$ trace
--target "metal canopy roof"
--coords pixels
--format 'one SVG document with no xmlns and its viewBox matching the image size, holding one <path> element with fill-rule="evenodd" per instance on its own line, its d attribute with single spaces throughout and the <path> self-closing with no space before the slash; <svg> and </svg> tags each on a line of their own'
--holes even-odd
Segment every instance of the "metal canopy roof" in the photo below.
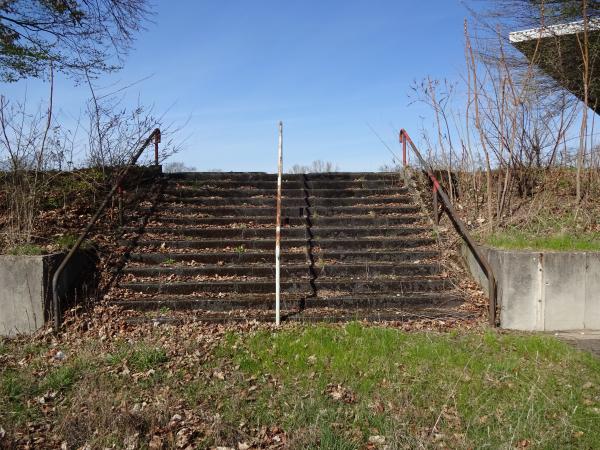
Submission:
<svg viewBox="0 0 600 450">
<path fill-rule="evenodd" d="M 584 24 L 582 20 L 574 22 L 513 32 L 509 34 L 509 41 L 532 62 L 553 78 L 562 86 L 583 100 L 583 59 L 580 45 L 583 41 Z M 589 106 L 600 114 L 600 18 L 594 18 L 589 20 L 590 59 L 591 79 L 589 93 Z"/>
</svg>

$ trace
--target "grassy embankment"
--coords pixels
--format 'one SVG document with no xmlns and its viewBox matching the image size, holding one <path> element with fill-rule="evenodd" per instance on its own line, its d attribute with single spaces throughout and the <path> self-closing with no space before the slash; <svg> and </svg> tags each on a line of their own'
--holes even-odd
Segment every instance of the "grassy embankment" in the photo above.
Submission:
<svg viewBox="0 0 600 450">
<path fill-rule="evenodd" d="M 52 424 L 48 432 L 40 425 L 42 436 L 56 435 L 71 447 L 88 443 L 93 449 L 113 445 L 121 447 L 134 438 L 143 447 L 150 442 L 160 442 L 170 449 L 178 442 L 203 448 L 214 446 L 244 447 L 285 442 L 287 448 L 359 449 L 369 445 L 373 448 L 415 448 L 422 447 L 467 448 L 600 448 L 600 361 L 549 336 L 502 334 L 491 331 L 460 331 L 442 334 L 427 332 L 408 333 L 389 328 L 367 327 L 355 323 L 344 326 L 295 326 L 280 331 L 228 332 L 202 357 L 200 338 L 186 340 L 177 327 L 163 327 L 129 341 L 122 337 L 101 342 L 94 338 L 60 346 L 66 357 L 60 361 L 48 357 L 49 348 L 44 344 L 17 345 L 8 341 L 1 345 L 0 364 L 0 424 L 9 436 L 44 423 Z"/>
<path fill-rule="evenodd" d="M 527 250 L 573 251 L 600 251 L 600 233 L 595 233 L 579 234 L 562 232 L 546 235 L 540 235 L 532 232 L 517 230 L 506 230 L 494 234 L 487 238 L 486 243 L 491 246 L 504 249 Z"/>
<path fill-rule="evenodd" d="M 600 251 L 600 224 L 597 217 L 591 209 L 585 213 L 580 210 L 573 209 L 563 204 L 563 208 L 551 208 L 539 211 L 531 215 L 525 215 L 527 220 L 523 219 L 522 223 L 506 226 L 497 230 L 492 234 L 483 237 L 482 242 L 492 246 L 506 249 L 527 250 L 574 251 Z"/>
</svg>

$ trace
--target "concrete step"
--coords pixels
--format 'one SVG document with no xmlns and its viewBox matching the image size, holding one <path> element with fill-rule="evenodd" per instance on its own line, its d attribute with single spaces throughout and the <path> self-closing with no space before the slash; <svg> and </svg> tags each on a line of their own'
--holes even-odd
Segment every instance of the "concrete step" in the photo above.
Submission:
<svg viewBox="0 0 600 450">
<path fill-rule="evenodd" d="M 400 225 L 417 223 L 423 220 L 422 216 L 411 214 L 407 214 L 400 216 L 388 216 L 384 217 L 366 216 L 347 216 L 342 218 L 319 216 L 309 218 L 314 227 L 334 227 L 338 226 L 347 227 L 392 227 Z M 206 227 L 211 227 L 234 226 L 239 229 L 241 225 L 254 224 L 275 224 L 274 218 L 265 216 L 261 217 L 248 216 L 226 217 L 177 216 L 162 214 L 154 217 L 153 221 L 163 224 L 192 225 Z M 282 225 L 306 227 L 306 218 L 302 217 L 282 217 Z"/>
<path fill-rule="evenodd" d="M 282 182 L 283 189 L 300 189 L 304 188 L 313 189 L 344 190 L 401 188 L 402 184 L 392 180 L 362 180 L 358 181 L 342 180 L 328 180 L 324 179 L 312 181 L 291 180 Z M 176 180 L 178 185 L 185 188 L 227 189 L 242 189 L 246 190 L 261 189 L 276 189 L 276 181 L 226 180 L 184 180 Z M 172 186 L 173 181 L 169 182 Z"/>
<path fill-rule="evenodd" d="M 307 196 L 310 198 L 340 198 L 369 197 L 387 195 L 408 195 L 408 190 L 400 187 L 394 188 L 393 187 L 382 189 L 313 189 L 287 188 L 282 189 L 282 196 L 285 198 L 303 198 Z M 170 183 L 163 191 L 164 194 L 180 197 L 191 197 L 202 198 L 211 197 L 226 198 L 230 197 L 247 198 L 258 196 L 263 196 L 276 198 L 277 190 L 275 187 L 268 189 L 218 189 L 202 187 L 179 187 Z"/>
<path fill-rule="evenodd" d="M 289 322 L 312 323 L 341 323 L 358 321 L 378 323 L 385 322 L 409 322 L 421 320 L 440 320 L 445 322 L 462 321 L 476 318 L 474 314 L 457 310 L 455 306 L 451 303 L 447 305 L 433 306 L 428 305 L 419 307 L 415 306 L 404 308 L 362 308 L 350 309 L 322 308 L 308 308 L 297 313 L 291 312 L 282 316 L 284 321 Z M 220 323 L 244 321 L 243 317 L 231 313 L 228 320 L 224 313 L 219 320 L 216 313 L 211 320 L 198 319 L 200 320 Z M 262 320 L 271 322 L 269 315 L 264 314 Z"/>
<path fill-rule="evenodd" d="M 314 308 L 301 312 L 296 310 L 282 311 L 281 321 L 285 323 L 344 323 L 360 321 L 367 323 L 391 323 L 396 324 L 413 322 L 422 320 L 429 321 L 442 321 L 446 323 L 452 323 L 468 321 L 476 318 L 475 314 L 462 312 L 452 308 L 438 307 L 440 308 L 421 307 L 407 310 L 400 308 L 360 309 L 349 311 L 339 311 L 332 308 Z M 157 326 L 176 326 L 187 323 L 228 324 L 253 323 L 274 323 L 275 319 L 273 311 L 267 310 L 252 310 L 245 309 L 224 312 L 202 311 L 195 311 L 190 316 L 190 310 L 175 316 L 172 312 L 167 316 L 149 317 L 140 312 L 138 316 L 129 316 L 124 321 L 131 326 L 153 324 Z"/>
<path fill-rule="evenodd" d="M 282 207 L 282 216 L 289 217 L 302 217 L 307 214 L 312 217 L 323 216 L 331 217 L 338 216 L 392 215 L 409 214 L 417 214 L 421 209 L 417 206 L 370 206 L 366 207 L 358 206 L 344 206 L 340 207 Z M 276 210 L 275 206 L 269 207 L 238 206 L 204 207 L 194 207 L 190 205 L 179 205 L 167 204 L 159 208 L 163 214 L 170 212 L 168 211 L 185 214 L 203 214 L 207 216 L 223 217 L 224 216 L 237 217 L 242 216 L 265 217 L 275 218 Z"/>
<path fill-rule="evenodd" d="M 328 174 L 285 175 L 283 181 L 282 244 L 282 303 L 284 319 L 305 321 L 368 320 L 403 320 L 428 314 L 443 316 L 462 301 L 436 259 L 439 255 L 421 210 L 403 184 L 400 174 L 344 172 Z M 140 208 L 150 218 L 144 227 L 126 226 L 121 244 L 138 250 L 130 254 L 119 283 L 109 294 L 113 304 L 145 312 L 167 308 L 169 312 L 165 321 L 192 320 L 223 322 L 252 319 L 273 321 L 274 300 L 274 256 L 276 175 L 264 173 L 218 173 L 166 174 L 163 180 L 160 202 L 154 209 Z M 130 224 L 143 224 L 142 219 L 132 219 Z"/>
<path fill-rule="evenodd" d="M 302 197 L 294 198 L 282 198 L 282 204 L 284 208 L 301 207 L 329 207 L 347 206 L 347 207 L 360 205 L 365 206 L 376 205 L 399 204 L 404 206 L 409 205 L 413 205 L 413 198 L 407 195 L 402 196 L 357 197 L 347 197 L 327 198 L 313 197 L 306 199 Z M 217 198 L 195 197 L 188 197 L 166 196 L 164 201 L 188 205 L 213 207 L 214 206 L 225 206 L 230 207 L 237 206 L 241 207 L 250 206 L 260 206 L 275 207 L 277 198 L 273 197 L 252 198 L 246 197 L 221 197 Z"/>
<path fill-rule="evenodd" d="M 232 264 L 237 265 L 274 263 L 275 258 L 274 249 L 265 252 L 247 251 L 242 253 L 230 252 L 212 252 L 208 253 L 192 252 L 159 252 L 131 253 L 128 258 L 134 262 L 149 264 L 161 264 L 165 262 L 194 262 L 198 264 Z M 411 249 L 409 250 L 375 251 L 330 251 L 324 250 L 314 257 L 318 264 L 320 260 L 325 264 L 335 261 L 350 263 L 364 263 L 387 262 L 391 263 L 412 262 L 420 262 L 436 258 L 439 252 L 433 250 L 421 250 Z M 299 264 L 307 262 L 307 257 L 305 253 L 292 253 L 282 252 L 282 264 Z"/>
<path fill-rule="evenodd" d="M 429 321 L 434 320 L 446 323 L 453 323 L 476 319 L 476 314 L 460 311 L 452 307 L 439 306 L 435 307 L 423 306 L 425 307 L 395 308 L 361 308 L 341 310 L 333 308 L 310 308 L 302 311 L 297 309 L 281 310 L 281 317 L 283 322 L 317 323 L 315 322 L 342 323 L 357 321 L 377 323 L 404 323 L 422 320 Z M 229 324 L 254 322 L 273 323 L 275 319 L 274 310 L 252 309 L 239 309 L 241 310 L 223 311 L 188 310 L 179 312 L 172 311 L 165 315 L 156 315 L 150 318 L 147 312 L 141 312 L 136 316 L 129 316 L 124 320 L 131 326 L 150 324 L 172 326 L 187 323 Z"/>
<path fill-rule="evenodd" d="M 267 181 L 277 182 L 277 174 L 273 174 L 261 172 L 183 172 L 179 173 L 167 174 L 164 177 L 169 180 L 217 181 L 248 181 L 252 182 Z M 283 174 L 282 180 L 286 181 L 296 181 L 300 180 L 317 181 L 321 180 L 332 181 L 355 181 L 370 180 L 401 181 L 401 175 L 397 173 L 383 172 L 335 172 L 331 173 L 291 174 Z"/>
<path fill-rule="evenodd" d="M 222 228 L 171 227 L 159 226 L 148 226 L 143 230 L 131 227 L 125 227 L 124 231 L 128 233 L 144 232 L 158 234 L 170 234 L 174 236 L 193 236 L 205 239 L 227 238 L 246 239 L 272 239 L 275 235 L 275 227 L 269 228 Z M 310 233 L 314 239 L 349 238 L 412 236 L 432 232 L 429 228 L 421 227 L 396 226 L 392 227 L 346 227 L 342 228 L 328 227 L 310 227 Z M 283 239 L 307 239 L 308 229 L 305 225 L 296 227 L 283 227 L 281 231 Z"/>
<path fill-rule="evenodd" d="M 328 298 L 306 298 L 295 296 L 283 298 L 281 306 L 285 310 L 308 308 L 329 308 L 344 309 L 369 308 L 400 308 L 413 309 L 428 306 L 454 306 L 461 303 L 461 299 L 455 293 L 433 293 L 421 294 L 417 293 L 394 296 L 386 295 L 348 296 Z M 182 296 L 159 296 L 151 298 L 132 298 L 113 300 L 110 304 L 133 310 L 148 311 L 164 309 L 175 310 L 194 310 L 227 311 L 249 308 L 253 309 L 274 310 L 275 296 L 271 294 L 262 295 L 236 296 L 229 298 Z"/>
<path fill-rule="evenodd" d="M 407 278 L 389 279 L 360 280 L 349 278 L 318 279 L 314 281 L 317 291 L 321 290 L 347 292 L 352 294 L 385 293 L 396 295 L 406 293 L 440 291 L 453 288 L 451 284 L 446 278 L 432 277 L 405 277 Z M 198 293 L 220 293 L 233 292 L 241 294 L 250 293 L 273 293 L 275 288 L 274 280 L 264 281 L 250 280 L 252 281 L 218 281 L 196 282 L 122 282 L 119 286 L 134 292 L 150 294 L 177 294 L 184 295 Z M 312 291 L 311 285 L 307 280 L 281 281 L 281 291 L 289 293 L 297 293 L 309 295 Z"/>
<path fill-rule="evenodd" d="M 121 245 L 128 247 L 136 246 L 154 248 L 207 249 L 221 249 L 230 248 L 237 253 L 242 253 L 248 250 L 265 249 L 269 250 L 275 248 L 275 239 L 235 239 L 203 239 L 169 240 L 142 239 L 138 241 L 121 240 Z M 415 248 L 433 245 L 436 241 L 431 238 L 383 238 L 379 237 L 371 239 L 313 239 L 314 247 L 319 247 L 328 251 L 357 249 L 370 250 L 378 250 L 385 249 L 390 250 Z M 302 247 L 306 247 L 310 241 L 305 239 L 282 239 L 281 248 L 286 249 Z"/>
<path fill-rule="evenodd" d="M 291 277 L 309 277 L 312 271 L 316 277 L 347 277 L 374 278 L 382 276 L 426 276 L 438 274 L 441 268 L 436 264 L 418 263 L 420 264 L 408 263 L 386 264 L 371 263 L 359 264 L 343 264 L 339 263 L 325 264 L 320 264 L 311 269 L 309 265 L 305 263 L 294 265 L 283 265 L 281 269 L 282 278 Z M 275 273 L 274 263 L 250 266 L 246 265 L 209 265 L 197 267 L 184 266 L 171 264 L 159 266 L 131 266 L 124 269 L 122 273 L 140 277 L 157 277 L 174 275 L 187 276 L 235 276 L 264 277 L 274 279 Z"/>
</svg>

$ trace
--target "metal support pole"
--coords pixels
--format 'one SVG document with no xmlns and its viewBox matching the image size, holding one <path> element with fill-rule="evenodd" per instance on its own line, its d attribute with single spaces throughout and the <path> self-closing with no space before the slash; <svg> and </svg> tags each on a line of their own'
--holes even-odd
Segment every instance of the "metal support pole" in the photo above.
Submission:
<svg viewBox="0 0 600 450">
<path fill-rule="evenodd" d="M 406 138 L 404 132 L 404 130 L 402 130 L 400 135 L 401 137 L 402 146 L 403 158 L 403 167 L 406 168 L 408 164 L 406 148 Z"/>
<path fill-rule="evenodd" d="M 276 244 L 275 253 L 276 275 L 276 325 L 280 326 L 280 261 L 281 227 L 281 206 L 282 184 L 282 159 L 283 137 L 283 123 L 279 121 L 279 132 L 278 155 L 278 168 L 277 191 L 276 220 Z"/>
<path fill-rule="evenodd" d="M 408 174 L 407 172 L 408 168 L 408 164 L 406 144 L 406 140 L 405 131 L 401 129 L 400 136 L 400 140 L 402 144 L 403 160 L 403 169 L 404 187 L 407 188 L 408 186 Z"/>
</svg>

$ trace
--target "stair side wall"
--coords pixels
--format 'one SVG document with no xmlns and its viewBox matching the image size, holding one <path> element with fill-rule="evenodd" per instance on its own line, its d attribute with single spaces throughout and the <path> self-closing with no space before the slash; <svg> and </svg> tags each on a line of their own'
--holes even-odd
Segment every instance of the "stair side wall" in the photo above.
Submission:
<svg viewBox="0 0 600 450">
<path fill-rule="evenodd" d="M 600 330 L 600 253 L 590 252 L 512 251 L 485 247 L 481 247 L 482 252 L 488 257 L 498 282 L 498 301 L 500 308 L 500 322 L 502 328 L 529 331 Z M 467 246 L 463 245 L 461 250 L 464 261 L 476 282 L 487 292 L 487 279 Z"/>
<path fill-rule="evenodd" d="M 63 253 L 38 256 L 24 256 L 0 255 L 0 336 L 11 336 L 32 333 L 41 328 L 51 316 L 52 289 L 51 284 L 54 272 L 64 257 Z M 78 252 L 65 268 L 58 286 L 59 295 L 63 301 L 62 310 L 68 307 L 75 301 L 82 300 L 84 294 L 91 292 L 97 281 L 94 277 L 96 271 L 95 266 L 95 256 L 85 252 Z"/>
</svg>

